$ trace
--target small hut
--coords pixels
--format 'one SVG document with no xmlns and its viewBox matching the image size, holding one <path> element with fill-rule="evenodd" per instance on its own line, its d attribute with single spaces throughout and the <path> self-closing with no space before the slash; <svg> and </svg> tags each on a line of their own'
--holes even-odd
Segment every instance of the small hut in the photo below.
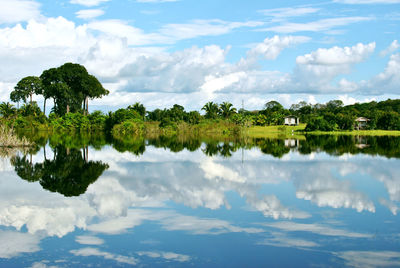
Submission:
<svg viewBox="0 0 400 268">
<path fill-rule="evenodd" d="M 370 122 L 370 119 L 363 117 L 359 117 L 355 119 L 355 128 L 358 130 L 365 129 L 368 123 L 369 120 Z"/>
<path fill-rule="evenodd" d="M 300 122 L 299 123 L 299 118 L 294 116 L 287 116 L 285 117 L 284 118 L 284 125 L 295 126 L 297 126 Z"/>
</svg>

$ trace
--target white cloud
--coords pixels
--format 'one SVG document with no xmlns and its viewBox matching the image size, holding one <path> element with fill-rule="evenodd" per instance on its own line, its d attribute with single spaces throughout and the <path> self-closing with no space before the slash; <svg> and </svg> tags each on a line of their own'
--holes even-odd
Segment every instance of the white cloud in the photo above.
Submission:
<svg viewBox="0 0 400 268">
<path fill-rule="evenodd" d="M 370 238 L 374 235 L 369 234 L 359 233 L 337 228 L 331 227 L 326 225 L 313 223 L 309 224 L 298 223 L 294 222 L 275 222 L 271 223 L 264 223 L 261 225 L 274 228 L 289 232 L 308 232 L 320 235 L 327 236 L 349 237 L 350 238 Z"/>
<path fill-rule="evenodd" d="M 382 199 L 381 197 L 380 202 L 383 206 L 385 206 L 390 210 L 393 215 L 397 215 L 397 211 L 399 211 L 399 208 L 395 202 L 387 200 L 383 198 Z"/>
<path fill-rule="evenodd" d="M 206 179 L 213 180 L 217 180 L 221 179 L 234 182 L 241 183 L 245 183 L 246 179 L 242 177 L 239 173 L 228 168 L 220 164 L 214 162 L 212 158 L 208 158 L 200 164 L 200 168 L 204 171 L 204 175 Z"/>
<path fill-rule="evenodd" d="M 335 208 L 351 208 L 361 212 L 365 210 L 371 212 L 375 212 L 375 207 L 372 201 L 369 200 L 367 196 L 351 189 L 350 182 L 342 181 L 334 178 L 329 174 L 328 167 L 321 166 L 317 174 L 316 172 L 311 176 L 305 176 L 295 182 L 296 188 L 296 197 L 306 200 L 309 200 L 321 207 L 329 206 Z"/>
<path fill-rule="evenodd" d="M 8 258 L 6 259 L 12 258 L 24 253 L 31 253 L 39 251 L 40 249 L 39 245 L 40 241 L 39 237 L 37 236 L 26 233 L 22 233 L 13 231 L 4 231 L 0 230 L 0 242 L 2 245 L 0 248 L 0 258 Z"/>
<path fill-rule="evenodd" d="M 103 251 L 98 250 L 100 249 L 93 248 L 87 247 L 89 248 L 84 248 L 76 250 L 72 250 L 69 252 L 77 256 L 90 257 L 88 256 L 102 257 L 108 260 L 113 260 L 119 263 L 132 265 L 136 265 L 139 261 L 133 257 L 130 257 L 111 253 Z"/>
<path fill-rule="evenodd" d="M 367 268 L 378 267 L 388 267 L 386 266 L 393 267 L 400 266 L 400 252 L 390 251 L 345 251 L 343 252 L 339 252 L 334 254 L 346 261 L 347 266 L 356 267 L 363 267 Z"/>
<path fill-rule="evenodd" d="M 31 19 L 40 18 L 40 5 L 38 2 L 29 0 L 0 0 L 0 7 L 1 5 L 0 14 L 0 24 L 5 23 L 13 23 L 27 21 Z"/>
<path fill-rule="evenodd" d="M 319 244 L 313 241 L 312 241 L 296 238 L 287 237 L 284 233 L 273 232 L 271 233 L 272 237 L 264 239 L 256 244 L 263 245 L 278 247 L 301 248 L 310 248 L 319 246 Z"/>
<path fill-rule="evenodd" d="M 180 254 L 172 252 L 165 252 L 159 251 L 161 252 L 155 251 L 141 251 L 136 253 L 140 256 L 146 256 L 152 258 L 159 258 L 164 259 L 169 261 L 186 262 L 190 261 L 191 259 L 191 257 L 187 255 Z"/>
<path fill-rule="evenodd" d="M 319 65 L 323 66 L 346 65 L 351 64 L 358 63 L 365 60 L 375 49 L 376 44 L 374 42 L 365 45 L 361 43 L 351 47 L 337 47 L 337 46 L 327 49 L 321 48 L 317 50 L 303 56 L 299 56 L 295 59 L 297 64 L 306 65 Z"/>
<path fill-rule="evenodd" d="M 172 40 L 181 40 L 199 37 L 204 36 L 214 36 L 219 35 L 226 34 L 237 28 L 250 27 L 255 27 L 263 25 L 263 22 L 256 21 L 238 22 L 231 22 L 220 20 L 194 20 L 189 23 L 179 24 L 168 24 L 161 27 L 159 33 L 167 37 Z"/>
<path fill-rule="evenodd" d="M 88 7 L 97 6 L 105 2 L 111 1 L 109 0 L 70 0 L 71 5 L 72 4 L 76 4 L 86 6 Z"/>
<path fill-rule="evenodd" d="M 338 18 L 322 19 L 317 21 L 302 23 L 298 23 L 286 22 L 281 24 L 281 25 L 269 27 L 270 28 L 260 29 L 260 31 L 269 31 L 281 33 L 309 32 L 317 32 L 326 31 L 342 26 L 346 26 L 346 25 L 359 22 L 373 20 L 369 17 L 341 17 L 343 18 Z"/>
<path fill-rule="evenodd" d="M 282 51 L 284 49 L 288 47 L 307 42 L 311 39 L 309 37 L 301 36 L 287 36 L 281 37 L 276 35 L 271 38 L 266 38 L 263 42 L 258 44 L 248 52 L 247 57 L 251 58 L 255 58 L 261 55 L 265 59 L 270 60 L 275 60 Z"/>
<path fill-rule="evenodd" d="M 76 240 L 77 243 L 85 245 L 100 245 L 104 244 L 104 240 L 94 236 L 77 236 L 75 240 Z"/>
<path fill-rule="evenodd" d="M 328 49 L 322 48 L 305 55 L 296 57 L 297 66 L 292 76 L 292 82 L 300 91 L 305 90 L 314 90 L 317 92 L 343 92 L 356 91 L 359 87 L 358 85 L 344 79 L 341 79 L 337 85 L 332 84 L 334 78 L 341 74 L 347 74 L 351 72 L 353 66 L 356 64 L 366 60 L 375 50 L 375 43 L 364 44 L 360 43 L 351 47 L 338 47 L 336 46 Z"/>
<path fill-rule="evenodd" d="M 88 9 L 84 10 L 80 10 L 75 13 L 78 18 L 85 19 L 92 19 L 100 16 L 104 14 L 104 11 L 100 9 Z"/>
<path fill-rule="evenodd" d="M 294 8 L 290 7 L 288 8 L 280 8 L 268 9 L 260 10 L 259 12 L 266 16 L 269 16 L 277 18 L 284 18 L 284 19 L 292 17 L 302 16 L 312 14 L 317 12 L 321 9 L 317 8 L 307 7 L 298 7 Z"/>
<path fill-rule="evenodd" d="M 386 49 L 380 52 L 381 57 L 382 56 L 385 56 L 394 52 L 400 48 L 400 45 L 398 41 L 396 40 L 394 40 Z"/>
<path fill-rule="evenodd" d="M 384 71 L 367 81 L 360 81 L 360 89 L 366 93 L 373 94 L 381 94 L 383 88 L 385 93 L 391 93 L 398 94 L 398 86 L 400 82 L 400 53 L 390 55 L 390 58 L 386 66 Z"/>
</svg>

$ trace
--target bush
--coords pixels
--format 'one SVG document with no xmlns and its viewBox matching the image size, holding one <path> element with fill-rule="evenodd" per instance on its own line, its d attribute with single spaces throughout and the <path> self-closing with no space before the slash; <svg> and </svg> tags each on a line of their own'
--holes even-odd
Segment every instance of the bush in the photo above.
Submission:
<svg viewBox="0 0 400 268">
<path fill-rule="evenodd" d="M 130 119 L 132 120 L 128 120 L 116 125 L 113 127 L 112 132 L 113 136 L 125 135 L 134 134 L 142 134 L 144 129 L 144 126 L 143 121 L 136 119 Z"/>
</svg>

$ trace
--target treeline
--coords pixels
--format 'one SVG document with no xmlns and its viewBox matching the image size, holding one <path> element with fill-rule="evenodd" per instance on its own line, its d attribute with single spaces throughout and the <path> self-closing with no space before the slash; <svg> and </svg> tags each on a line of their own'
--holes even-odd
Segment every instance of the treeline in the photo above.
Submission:
<svg viewBox="0 0 400 268">
<path fill-rule="evenodd" d="M 378 129 L 381 130 L 400 130 L 400 100 L 389 100 L 378 102 L 373 101 L 368 103 L 358 103 L 351 105 L 344 106 L 342 101 L 338 100 L 329 101 L 327 104 L 317 104 L 313 105 L 302 102 L 291 106 L 290 111 L 295 115 L 299 117 L 301 122 L 307 123 L 306 131 L 313 131 L 317 130 L 324 131 L 347 130 L 353 130 L 355 127 L 355 119 L 359 117 L 364 117 L 368 119 L 365 129 L 372 130 Z"/>
<path fill-rule="evenodd" d="M 128 134 L 162 130 L 176 131 L 183 128 L 191 129 L 195 126 L 211 130 L 222 126 L 223 131 L 229 131 L 236 127 L 250 126 L 255 125 L 260 126 L 283 125 L 285 117 L 290 115 L 298 117 L 301 123 L 307 124 L 306 131 L 320 131 L 353 130 L 356 125 L 355 118 L 364 117 L 369 119 L 365 128 L 371 130 L 377 129 L 384 130 L 400 130 L 400 100 L 389 100 L 384 101 L 356 104 L 346 106 L 339 100 L 330 101 L 325 104 L 317 104 L 313 105 L 302 102 L 292 105 L 289 109 L 285 109 L 280 103 L 273 101 L 266 103 L 263 110 L 250 111 L 242 109 L 236 110 L 230 102 L 219 104 L 210 101 L 203 106 L 203 115 L 198 111 L 185 111 L 183 106 L 176 104 L 169 108 L 148 111 L 144 105 L 139 102 L 106 114 L 100 111 L 95 111 L 89 114 L 86 109 L 77 109 L 77 105 L 70 107 L 69 113 L 66 105 L 64 115 L 57 112 L 63 109 L 55 108 L 47 118 L 44 113 L 34 102 L 24 103 L 18 110 L 12 103 L 0 103 L 0 113 L 6 123 L 21 129 L 42 129 L 95 131 L 99 130 L 117 134 Z"/>
<path fill-rule="evenodd" d="M 229 102 L 224 102 L 220 104 L 213 102 L 206 103 L 200 111 L 185 111 L 184 107 L 176 103 L 173 107 L 148 111 L 144 105 L 138 102 L 116 111 L 105 114 L 99 110 L 89 114 L 89 99 L 100 98 L 109 93 L 94 76 L 88 73 L 84 66 L 72 63 L 66 63 L 59 67 L 46 70 L 38 77 L 32 76 L 25 77 L 19 81 L 10 95 L 10 99 L 17 104 L 17 108 L 9 102 L 0 103 L 0 113 L 2 122 L 20 129 L 50 129 L 70 131 L 89 131 L 102 130 L 108 133 L 123 134 L 164 131 L 179 131 L 208 130 L 219 129 L 220 132 L 227 133 L 237 132 L 242 127 L 256 125 L 260 126 L 283 125 L 286 116 L 295 116 L 299 118 L 301 123 L 307 124 L 306 131 L 320 131 L 353 130 L 356 124 L 355 119 L 360 116 L 368 119 L 365 129 L 400 130 L 400 100 L 391 100 L 350 105 L 346 106 L 339 100 L 333 100 L 323 104 L 310 104 L 303 101 L 286 109 L 277 101 L 268 101 L 261 110 L 248 111 L 242 108 L 238 110 Z M 33 95 L 43 96 L 44 104 L 42 110 L 33 100 Z M 48 117 L 46 115 L 46 101 L 53 99 L 53 107 Z"/>
</svg>

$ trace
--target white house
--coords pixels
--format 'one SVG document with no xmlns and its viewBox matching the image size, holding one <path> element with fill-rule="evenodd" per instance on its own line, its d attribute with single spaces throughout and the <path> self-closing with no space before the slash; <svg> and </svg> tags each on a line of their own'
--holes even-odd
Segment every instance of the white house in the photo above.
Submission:
<svg viewBox="0 0 400 268">
<path fill-rule="evenodd" d="M 288 126 L 297 125 L 301 122 L 299 122 L 299 118 L 294 116 L 286 116 L 284 119 L 284 125 L 290 125 Z"/>
<path fill-rule="evenodd" d="M 357 130 L 364 129 L 367 125 L 368 121 L 370 121 L 370 119 L 363 117 L 357 117 L 359 118 L 355 119 L 356 124 L 355 127 Z"/>
</svg>

